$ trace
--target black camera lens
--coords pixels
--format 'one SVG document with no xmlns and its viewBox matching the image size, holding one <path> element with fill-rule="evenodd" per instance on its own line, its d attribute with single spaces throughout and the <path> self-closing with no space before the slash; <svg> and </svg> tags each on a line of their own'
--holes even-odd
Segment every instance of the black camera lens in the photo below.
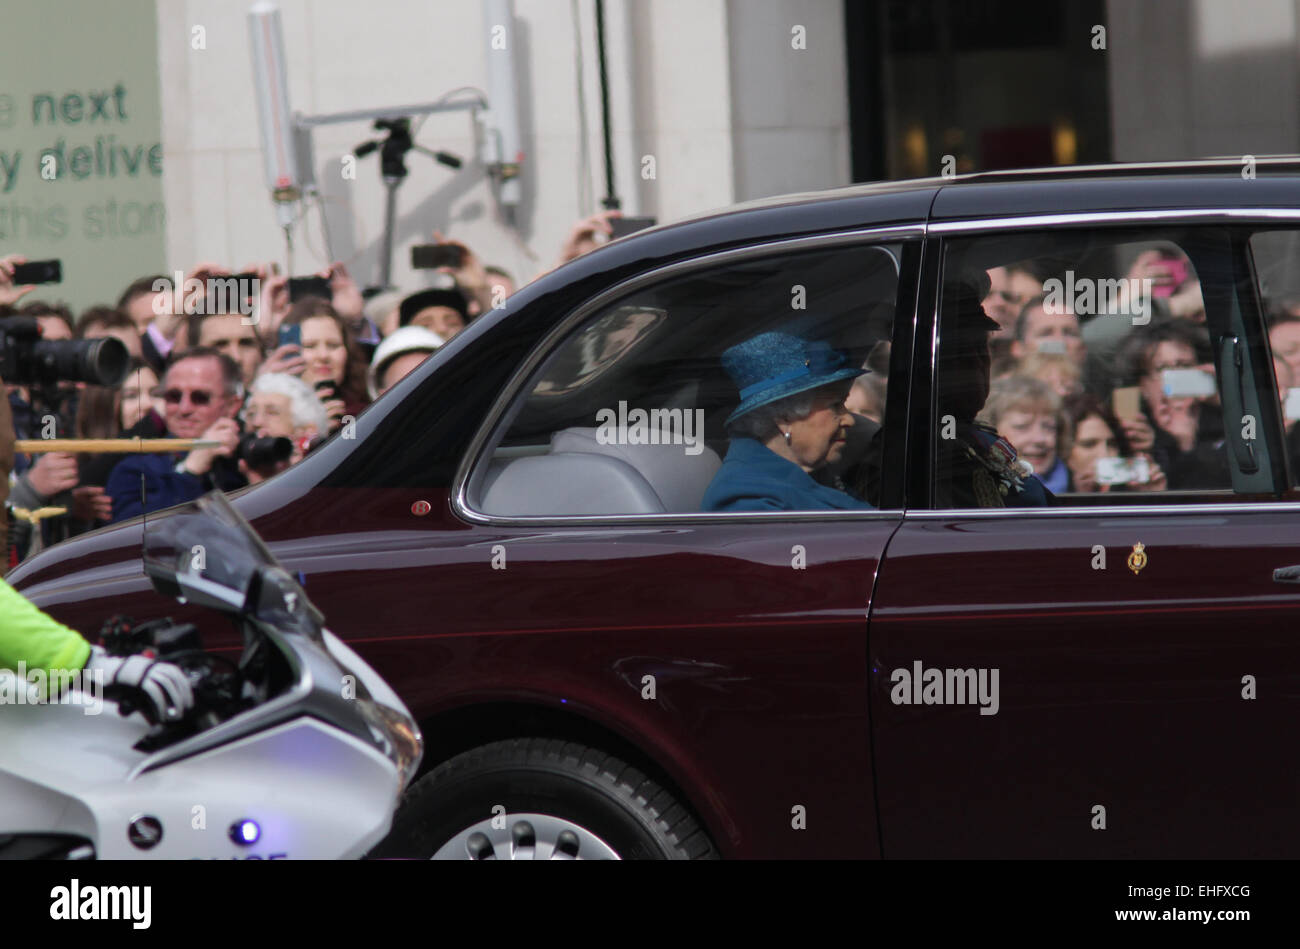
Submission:
<svg viewBox="0 0 1300 949">
<path fill-rule="evenodd" d="M 27 385 L 51 385 L 62 381 L 79 382 L 102 386 L 117 386 L 126 378 L 131 356 L 124 343 L 114 336 L 91 340 L 65 340 L 49 341 L 41 339 L 36 321 L 29 317 L 17 317 L 0 322 L 0 375 L 7 383 Z"/>
<path fill-rule="evenodd" d="M 249 468 L 260 472 L 274 468 L 276 465 L 289 461 L 294 446 L 289 438 L 272 436 L 258 437 L 255 433 L 249 432 L 241 436 L 238 446 L 238 455 Z"/>
</svg>

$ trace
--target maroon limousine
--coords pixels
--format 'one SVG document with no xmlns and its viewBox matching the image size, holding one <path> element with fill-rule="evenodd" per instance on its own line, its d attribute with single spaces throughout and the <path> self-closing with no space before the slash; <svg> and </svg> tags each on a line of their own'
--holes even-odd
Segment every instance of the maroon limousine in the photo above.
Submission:
<svg viewBox="0 0 1300 949">
<path fill-rule="evenodd" d="M 1300 318 L 1300 165 L 1261 159 L 1252 178 L 1236 162 L 1070 169 L 874 185 L 765 201 L 623 238 L 536 281 L 478 320 L 359 417 L 354 438 L 336 437 L 287 472 L 232 499 L 341 635 L 393 685 L 422 724 L 425 764 L 381 853 L 428 857 L 1256 857 L 1300 854 L 1300 758 L 1285 738 L 1300 713 L 1300 504 L 1293 373 L 1283 329 Z M 44 550 L 8 578 L 56 617 L 90 634 L 112 613 L 185 616 L 151 589 L 141 569 L 139 519 Z M 807 409 L 839 419 L 823 434 L 756 410 L 798 390 L 804 376 L 852 387 Z M 745 479 L 782 464 L 803 495 L 767 497 Z M 209 647 L 236 648 L 231 629 L 204 628 Z M 809 355 L 791 363 L 777 339 L 806 341 Z M 792 463 L 821 436 L 824 458 Z"/>
</svg>

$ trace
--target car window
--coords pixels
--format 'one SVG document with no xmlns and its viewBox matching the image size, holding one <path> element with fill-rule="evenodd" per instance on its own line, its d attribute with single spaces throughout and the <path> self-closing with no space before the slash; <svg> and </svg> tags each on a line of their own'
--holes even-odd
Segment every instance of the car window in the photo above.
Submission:
<svg viewBox="0 0 1300 949">
<path fill-rule="evenodd" d="M 1041 506 L 1054 504 L 1173 503 L 1255 499 L 1273 489 L 1270 441 L 1260 429 L 1277 421 L 1272 409 L 1261 417 L 1255 380 L 1270 378 L 1250 350 L 1260 337 L 1257 297 L 1240 280 L 1239 238 L 1220 228 L 1155 231 L 1107 230 L 983 236 L 951 242 L 945 249 L 935 372 L 934 503 L 941 508 Z"/>
<path fill-rule="evenodd" d="M 1292 485 L 1300 484 L 1300 230 L 1274 230 L 1252 234 L 1249 243 L 1260 297 L 1267 317 L 1268 337 L 1277 395 L 1283 416 L 1286 435 L 1286 447 Z"/>
<path fill-rule="evenodd" d="M 497 516 L 574 516 L 781 510 L 869 510 L 878 504 L 885 395 L 899 279 L 900 245 L 863 245 L 743 259 L 646 285 L 598 308 L 554 344 L 505 414 L 468 483 L 468 500 L 478 511 Z"/>
</svg>

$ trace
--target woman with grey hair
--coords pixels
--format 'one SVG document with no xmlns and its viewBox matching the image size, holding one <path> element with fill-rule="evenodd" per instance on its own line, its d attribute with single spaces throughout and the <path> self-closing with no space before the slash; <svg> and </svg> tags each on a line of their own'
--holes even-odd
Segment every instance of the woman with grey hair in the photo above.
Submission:
<svg viewBox="0 0 1300 949">
<path fill-rule="evenodd" d="M 727 430 L 732 439 L 724 462 L 705 492 L 702 507 L 705 511 L 872 509 L 871 505 L 844 492 L 821 485 L 810 474 L 840 459 L 846 440 L 846 431 L 855 421 L 843 404 L 854 379 L 866 371 L 848 366 L 844 356 L 823 342 L 811 342 L 789 334 L 769 331 L 724 351 L 721 362 L 740 391 L 741 404 L 727 418 Z"/>
<path fill-rule="evenodd" d="M 256 377 L 244 409 L 244 417 L 249 430 L 259 437 L 280 437 L 292 440 L 293 449 L 288 462 L 274 472 L 301 461 L 314 438 L 327 433 L 329 422 L 325 407 L 313 389 L 299 377 L 284 373 L 265 373 Z M 240 463 L 251 483 L 265 480 L 265 476 Z"/>
</svg>

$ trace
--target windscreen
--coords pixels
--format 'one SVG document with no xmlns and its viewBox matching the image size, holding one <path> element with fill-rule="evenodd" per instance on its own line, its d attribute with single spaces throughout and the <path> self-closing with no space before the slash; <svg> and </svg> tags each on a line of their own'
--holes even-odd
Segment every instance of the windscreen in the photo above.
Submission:
<svg viewBox="0 0 1300 949">
<path fill-rule="evenodd" d="M 230 504 L 220 492 L 214 492 L 144 522 L 144 562 L 147 573 L 183 588 L 186 583 L 195 586 L 195 580 L 216 586 L 226 592 L 220 596 L 237 609 L 271 622 L 283 622 L 286 612 L 320 623 L 322 615 L 307 599 L 300 586 L 291 579 L 245 519 Z M 263 585 L 253 603 L 247 600 L 251 584 L 259 574 Z"/>
</svg>

